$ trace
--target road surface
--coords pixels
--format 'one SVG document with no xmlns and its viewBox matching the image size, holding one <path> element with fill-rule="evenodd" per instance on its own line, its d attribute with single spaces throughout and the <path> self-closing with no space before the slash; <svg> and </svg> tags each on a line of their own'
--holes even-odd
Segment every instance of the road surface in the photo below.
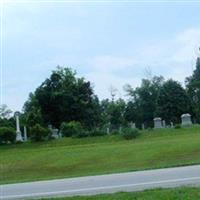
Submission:
<svg viewBox="0 0 200 200">
<path fill-rule="evenodd" d="M 137 191 L 141 190 L 161 187 L 163 188 L 180 186 L 191 185 L 196 185 L 200 186 L 200 165 L 195 165 L 193 166 L 181 167 L 162 169 L 150 170 L 134 172 L 105 175 L 95 176 L 91 176 L 76 178 L 61 179 L 57 180 L 45 181 L 41 181 L 26 183 L 11 184 L 5 185 L 1 185 L 0 188 L 1 200 L 6 199 L 24 199 L 46 197 L 70 196 L 81 195 L 90 195 L 104 193 L 110 193 L 122 191 Z"/>
</svg>

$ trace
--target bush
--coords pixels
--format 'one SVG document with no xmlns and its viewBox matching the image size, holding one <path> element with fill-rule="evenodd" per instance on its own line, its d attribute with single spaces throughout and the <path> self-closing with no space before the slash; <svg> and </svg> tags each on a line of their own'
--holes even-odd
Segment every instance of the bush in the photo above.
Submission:
<svg viewBox="0 0 200 200">
<path fill-rule="evenodd" d="M 9 143 L 14 143 L 16 138 L 16 133 L 14 129 L 9 127 L 1 127 L 0 130 L 0 144 L 5 144 L 11 142 Z"/>
<path fill-rule="evenodd" d="M 146 130 L 150 132 L 154 130 L 154 129 L 150 127 Z"/>
<path fill-rule="evenodd" d="M 103 131 L 97 130 L 91 130 L 93 131 L 89 131 L 89 136 L 93 137 L 98 136 L 102 136 L 107 135 L 107 133 Z"/>
<path fill-rule="evenodd" d="M 30 137 L 31 141 L 35 142 L 44 141 L 48 138 L 49 130 L 46 128 L 45 128 L 38 124 L 35 125 L 35 126 L 30 129 Z"/>
<path fill-rule="evenodd" d="M 176 129 L 180 129 L 181 127 L 181 125 L 180 124 L 176 124 L 174 128 Z"/>
<path fill-rule="evenodd" d="M 82 126 L 80 122 L 72 121 L 67 123 L 65 122 L 62 123 L 60 128 L 61 130 L 62 135 L 66 137 L 74 136 L 75 137 L 82 137 L 86 134 L 87 135 Z"/>
<path fill-rule="evenodd" d="M 86 131 L 82 129 L 83 130 L 81 130 L 76 134 L 72 135 L 73 138 L 82 138 L 90 136 L 89 135 L 89 131 Z"/>
<path fill-rule="evenodd" d="M 125 139 L 129 140 L 137 137 L 140 135 L 140 131 L 139 133 L 138 129 L 134 128 L 136 129 L 128 128 L 124 128 L 122 131 L 122 135 Z"/>
<path fill-rule="evenodd" d="M 119 135 L 121 133 L 119 131 L 115 130 L 111 132 L 111 135 Z"/>
</svg>

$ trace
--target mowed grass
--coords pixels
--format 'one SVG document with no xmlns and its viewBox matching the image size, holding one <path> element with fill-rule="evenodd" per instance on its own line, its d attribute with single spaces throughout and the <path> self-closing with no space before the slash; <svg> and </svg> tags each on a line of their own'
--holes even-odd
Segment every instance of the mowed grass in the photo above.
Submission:
<svg viewBox="0 0 200 200">
<path fill-rule="evenodd" d="M 200 188 L 191 188 L 187 187 L 189 188 L 184 188 L 164 189 L 159 189 L 149 190 L 141 192 L 124 192 L 111 194 L 107 194 L 91 196 L 87 196 L 83 197 L 79 196 L 75 197 L 57 198 L 53 200 L 199 200 L 200 198 Z"/>
<path fill-rule="evenodd" d="M 6 146 L 0 146 L 0 184 L 7 183 L 32 181 L 59 178 L 83 176 L 121 172 L 125 172 L 139 170 L 157 168 L 195 164 L 200 163 L 200 126 L 195 126 L 191 128 L 170 129 L 143 131 L 141 136 L 137 139 L 128 141 L 120 137 L 122 136 L 108 136 L 88 138 L 79 139 L 69 138 L 65 138 L 58 140 L 51 141 L 43 143 L 33 144 L 30 143 Z"/>
</svg>

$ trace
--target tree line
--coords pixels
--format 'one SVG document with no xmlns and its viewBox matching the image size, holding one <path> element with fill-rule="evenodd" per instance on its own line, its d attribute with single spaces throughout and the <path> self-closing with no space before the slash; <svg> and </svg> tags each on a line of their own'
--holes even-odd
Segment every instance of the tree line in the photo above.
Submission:
<svg viewBox="0 0 200 200">
<path fill-rule="evenodd" d="M 195 69 L 190 77 L 185 78 L 185 88 L 177 81 L 171 79 L 166 80 L 161 76 L 155 76 L 151 78 L 142 79 L 141 86 L 134 88 L 134 86 L 128 85 L 125 88 L 126 92 L 130 99 L 125 101 L 123 98 L 108 100 L 110 99 L 99 100 L 98 96 L 94 93 L 91 83 L 83 78 L 78 78 L 73 70 L 69 68 L 57 67 L 51 74 L 33 93 L 30 93 L 28 100 L 24 103 L 23 111 L 21 116 L 22 124 L 26 124 L 28 127 L 32 127 L 37 124 L 46 127 L 50 124 L 54 127 L 60 129 L 62 122 L 79 122 L 84 128 L 89 130 L 96 129 L 104 129 L 109 126 L 111 130 L 119 129 L 120 126 L 125 127 L 131 122 L 135 123 L 137 128 L 141 128 L 142 123 L 146 128 L 153 127 L 153 117 L 160 117 L 165 120 L 168 125 L 171 122 L 178 124 L 180 123 L 180 116 L 184 113 L 189 113 L 192 115 L 194 123 L 200 123 L 200 58 L 197 58 Z M 9 111 L 4 108 L 0 109 L 0 126 L 14 126 L 14 122 L 13 118 L 7 119 L 5 113 Z"/>
</svg>

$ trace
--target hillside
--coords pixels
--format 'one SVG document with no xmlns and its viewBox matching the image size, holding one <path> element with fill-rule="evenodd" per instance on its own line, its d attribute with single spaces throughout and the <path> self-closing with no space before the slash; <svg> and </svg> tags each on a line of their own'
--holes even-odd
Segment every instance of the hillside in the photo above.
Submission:
<svg viewBox="0 0 200 200">
<path fill-rule="evenodd" d="M 141 136 L 137 139 L 128 141 L 117 135 L 78 139 L 72 138 L 65 138 L 42 143 L 30 143 L 5 146 L 0 146 L 0 161 L 1 165 L 0 170 L 0 183 L 5 183 L 20 182 L 60 178 L 111 173 L 148 169 L 194 164 L 200 163 L 200 126 L 195 126 L 190 128 L 173 129 L 151 130 L 143 131 Z"/>
</svg>

